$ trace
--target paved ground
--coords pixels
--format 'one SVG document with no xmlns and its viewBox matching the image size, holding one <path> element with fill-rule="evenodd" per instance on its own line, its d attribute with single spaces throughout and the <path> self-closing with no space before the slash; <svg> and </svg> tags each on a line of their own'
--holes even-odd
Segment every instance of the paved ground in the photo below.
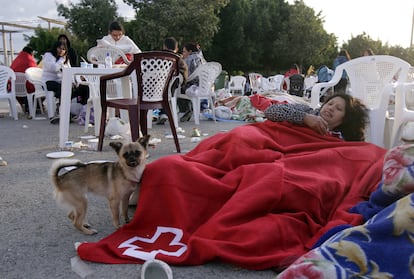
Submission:
<svg viewBox="0 0 414 279">
<path fill-rule="evenodd" d="M 91 197 L 88 215 L 90 221 L 99 232 L 93 236 L 86 236 L 74 229 L 66 217 L 64 211 L 57 207 L 52 197 L 53 190 L 47 173 L 53 160 L 46 157 L 47 152 L 58 151 L 58 125 L 52 125 L 46 120 L 28 120 L 21 116 L 18 122 L 4 116 L 0 118 L 0 155 L 9 165 L 0 167 L 0 278 L 81 278 L 72 271 L 70 261 L 76 254 L 73 244 L 78 241 L 96 241 L 110 234 L 113 230 L 106 201 L 101 198 Z M 273 270 L 251 271 L 222 263 L 210 263 L 201 266 L 189 267 L 172 267 L 175 278 L 203 279 L 212 278 L 273 278 L 277 275 Z M 93 273 L 86 278 L 138 278 L 140 265 L 108 265 L 86 262 L 87 268 Z M 169 132 L 169 125 L 159 126 L 155 125 L 150 132 L 152 136 L 161 139 L 161 143 L 150 150 L 150 162 L 160 157 L 176 153 L 173 140 L 164 138 L 164 134 Z M 75 157 L 84 161 L 99 160 L 116 160 L 115 152 L 108 146 L 109 139 L 104 144 L 104 152 L 74 150 Z M 228 130 L 244 123 L 233 123 L 202 121 L 199 128 L 204 137 Z M 190 136 L 195 122 L 181 123 L 186 138 L 179 139 L 184 152 L 193 148 L 198 143 L 192 143 Z M 70 124 L 70 140 L 80 141 L 80 136 L 84 135 L 82 125 Z"/>
</svg>

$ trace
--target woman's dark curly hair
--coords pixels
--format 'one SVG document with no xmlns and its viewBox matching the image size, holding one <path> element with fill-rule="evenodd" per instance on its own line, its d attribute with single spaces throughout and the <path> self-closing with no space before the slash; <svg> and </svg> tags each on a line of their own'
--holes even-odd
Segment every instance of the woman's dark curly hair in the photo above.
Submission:
<svg viewBox="0 0 414 279">
<path fill-rule="evenodd" d="M 369 122 L 368 109 L 360 100 L 347 94 L 342 93 L 338 93 L 329 96 L 322 106 L 330 100 L 334 98 L 339 97 L 345 100 L 345 113 L 342 124 L 335 128 L 335 130 L 341 132 L 343 138 L 347 141 L 365 141 L 365 130 L 366 126 Z"/>
</svg>

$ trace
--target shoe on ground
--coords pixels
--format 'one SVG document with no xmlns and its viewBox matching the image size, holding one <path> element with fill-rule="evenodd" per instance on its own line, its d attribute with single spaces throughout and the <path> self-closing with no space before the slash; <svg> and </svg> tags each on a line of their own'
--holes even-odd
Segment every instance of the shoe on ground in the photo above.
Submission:
<svg viewBox="0 0 414 279">
<path fill-rule="evenodd" d="M 161 260 L 153 259 L 154 260 L 149 260 L 144 263 L 141 269 L 141 279 L 173 279 L 173 276 L 172 271 L 169 265 Z"/>
<path fill-rule="evenodd" d="M 190 110 L 186 112 L 185 113 L 180 119 L 180 122 L 185 122 L 190 120 L 192 115 L 192 111 Z"/>
<path fill-rule="evenodd" d="M 60 117 L 58 116 L 52 116 L 54 117 L 50 118 L 50 123 L 53 124 L 58 124 L 60 120 Z"/>
<path fill-rule="evenodd" d="M 159 118 L 156 124 L 159 125 L 164 125 L 165 123 L 168 119 L 167 115 L 163 114 L 162 113 L 159 117 Z"/>
<path fill-rule="evenodd" d="M 70 117 L 70 123 L 74 123 L 79 121 L 79 117 L 80 116 L 71 114 Z"/>
</svg>

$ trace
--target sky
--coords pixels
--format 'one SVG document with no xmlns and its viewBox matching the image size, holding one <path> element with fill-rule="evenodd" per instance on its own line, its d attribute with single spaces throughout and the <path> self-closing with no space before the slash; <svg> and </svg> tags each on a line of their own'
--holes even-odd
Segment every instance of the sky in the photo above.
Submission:
<svg viewBox="0 0 414 279">
<path fill-rule="evenodd" d="M 390 45 L 399 45 L 405 48 L 409 47 L 411 39 L 412 27 L 414 8 L 414 1 L 410 0 L 397 0 L 389 1 L 367 0 L 304 0 L 305 4 L 314 9 L 316 13 L 320 12 L 325 21 L 324 26 L 325 30 L 329 33 L 333 33 L 337 36 L 339 45 L 364 32 L 375 40 L 381 40 L 383 44 L 387 43 Z M 39 19 L 38 16 L 55 19 L 64 20 L 58 17 L 56 9 L 56 3 L 68 3 L 68 0 L 39 0 L 35 1 L 19 0 L 14 0 L 10 1 L 1 1 L 0 22 L 9 22 L 36 26 L 39 24 L 47 28 L 47 23 Z M 122 2 L 122 0 L 116 0 L 119 14 L 124 17 L 133 18 L 134 12 L 132 8 Z M 19 52 L 25 44 L 22 33 L 16 33 L 12 34 L 14 51 Z M 8 49 L 10 49 L 9 43 L 9 37 L 7 36 Z M 77 3 L 79 0 L 72 0 L 72 3 Z M 295 0 L 288 0 L 290 4 Z M 2 43 L 0 43 L 0 49 L 2 49 Z"/>
<path fill-rule="evenodd" d="M 321 11 L 321 14 L 325 21 L 324 28 L 329 33 L 334 33 L 338 38 L 339 45 L 364 32 L 375 40 L 380 40 L 383 44 L 387 43 L 392 46 L 397 45 L 407 48 L 410 46 L 413 20 L 414 6 L 414 1 L 410 0 L 384 0 L 380 1 L 376 0 L 349 0 L 345 1 L 333 0 L 304 0 L 305 4 L 314 9 L 316 14 Z M 289 0 L 288 3 L 293 3 L 293 0 Z"/>
</svg>

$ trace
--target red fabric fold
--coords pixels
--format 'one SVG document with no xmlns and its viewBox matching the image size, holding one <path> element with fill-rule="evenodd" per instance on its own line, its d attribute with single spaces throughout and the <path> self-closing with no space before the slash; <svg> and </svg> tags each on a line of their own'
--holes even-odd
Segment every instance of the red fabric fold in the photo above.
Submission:
<svg viewBox="0 0 414 279">
<path fill-rule="evenodd" d="M 259 94 L 254 94 L 250 96 L 249 95 L 250 101 L 252 106 L 259 110 L 263 111 L 269 106 L 273 104 L 287 103 L 288 102 L 283 102 L 271 99 Z"/>
<path fill-rule="evenodd" d="M 348 212 L 349 208 L 368 197 L 376 188 L 381 178 L 383 157 L 386 150 L 370 143 L 358 142 L 344 142 L 334 137 L 318 135 L 309 129 L 286 123 L 267 122 L 247 125 L 207 138 L 188 154 L 167 156 L 148 164 L 143 176 L 137 210 L 131 223 L 96 243 L 83 243 L 78 249 L 79 256 L 85 260 L 107 263 L 141 263 L 147 259 L 157 258 L 176 265 L 198 265 L 214 260 L 219 260 L 250 269 L 283 268 L 308 251 L 323 234 L 335 226 L 345 224 L 357 225 L 362 223 L 362 216 Z"/>
</svg>

